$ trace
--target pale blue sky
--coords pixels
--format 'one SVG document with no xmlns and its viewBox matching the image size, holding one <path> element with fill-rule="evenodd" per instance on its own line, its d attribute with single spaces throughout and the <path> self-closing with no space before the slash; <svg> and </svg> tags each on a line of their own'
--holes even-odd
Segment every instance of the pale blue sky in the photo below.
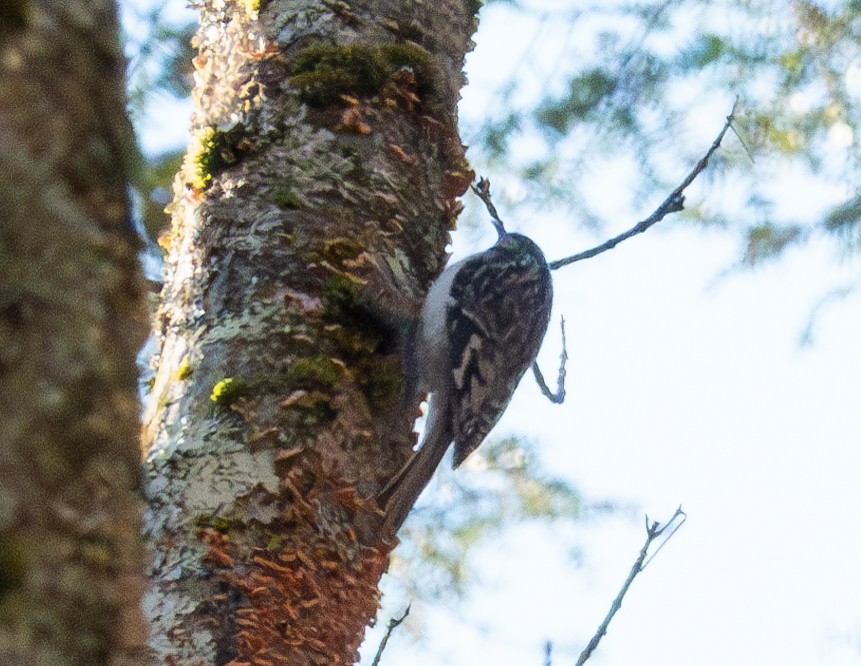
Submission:
<svg viewBox="0 0 861 666">
<path fill-rule="evenodd" d="M 782 262 L 750 272 L 721 277 L 740 257 L 739 241 L 725 232 L 697 230 L 670 221 L 600 257 L 555 273 L 556 309 L 567 316 L 570 360 L 567 403 L 557 408 L 542 398 L 528 376 L 493 436 L 516 432 L 537 440 L 544 464 L 567 477 L 592 501 L 607 497 L 638 505 L 654 519 L 667 519 L 680 503 L 690 516 L 686 524 L 636 582 L 591 663 L 722 666 L 819 664 L 837 666 L 861 663 L 861 482 L 861 437 L 858 432 L 861 322 L 858 294 L 824 310 L 816 322 L 814 346 L 801 348 L 798 341 L 818 300 L 833 287 L 858 277 L 858 262 L 836 262 L 832 247 L 821 241 L 789 253 Z M 554 664 L 572 664 L 607 611 L 644 540 L 642 513 L 633 518 L 598 519 L 562 535 L 536 527 L 519 529 L 472 555 L 481 580 L 464 606 L 456 610 L 413 607 L 414 621 L 425 629 L 426 648 L 417 650 L 407 636 L 390 641 L 384 663 L 452 666 L 541 664 L 544 640 L 555 642 Z M 498 5 L 486 9 L 467 69 L 470 81 L 460 110 L 466 127 L 480 119 L 514 71 L 540 82 L 571 37 L 562 25 L 544 25 L 538 40 L 521 17 L 514 32 L 509 9 Z M 854 191 L 855 184 L 812 185 L 795 170 L 759 163 L 750 165 L 750 177 L 768 180 L 786 209 L 805 217 Z M 533 235 L 551 259 L 593 246 L 596 239 L 576 228 L 576 211 L 552 216 L 530 213 L 520 223 L 502 211 L 509 226 Z M 623 169 L 589 174 L 610 236 L 648 215 L 667 193 L 657 192 L 649 209 L 631 208 Z M 685 96 L 691 112 L 681 134 L 693 152 L 704 152 L 720 128 L 733 99 L 718 89 Z M 706 187 L 700 181 L 687 190 L 689 203 L 717 209 L 737 193 Z M 541 357 L 546 368 L 554 367 L 560 343 L 553 325 Z M 455 252 L 469 252 L 473 234 L 455 238 Z M 401 610 L 395 592 L 380 621 Z M 381 635 L 378 629 L 367 641 L 367 664 Z M 568 556 L 572 542 L 583 551 L 577 565 Z M 729 150 L 741 150 L 731 134 L 725 142 Z M 490 174 L 490 178 L 507 185 L 506 174 Z M 482 246 L 493 242 L 489 228 Z"/>
</svg>

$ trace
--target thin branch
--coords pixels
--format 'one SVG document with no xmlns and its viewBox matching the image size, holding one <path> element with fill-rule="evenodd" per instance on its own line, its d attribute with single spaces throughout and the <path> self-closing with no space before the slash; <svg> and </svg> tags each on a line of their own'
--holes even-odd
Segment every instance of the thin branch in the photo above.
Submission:
<svg viewBox="0 0 861 666">
<path fill-rule="evenodd" d="M 569 257 L 549 262 L 550 270 L 555 270 L 581 260 L 588 259 L 612 249 L 622 242 L 647 230 L 669 214 L 680 211 L 684 209 L 684 191 L 708 165 L 708 161 L 720 146 L 724 137 L 734 120 L 739 102 L 737 98 L 732 109 L 719 133 L 706 153 L 685 178 L 650 216 L 623 233 L 606 241 L 600 245 Z"/>
<path fill-rule="evenodd" d="M 470 185 L 473 191 L 484 203 L 488 212 L 492 218 L 492 222 L 500 238 L 507 233 L 495 207 L 492 202 L 490 192 L 490 181 L 482 177 L 476 185 Z"/>
<path fill-rule="evenodd" d="M 614 600 L 607 615 L 576 662 L 576 666 L 582 666 L 590 657 L 599 644 L 615 614 L 621 607 L 622 602 L 632 582 L 654 556 L 647 561 L 648 551 L 653 542 L 664 534 L 669 527 L 673 528 L 659 546 L 655 553 L 656 554 L 686 520 L 686 515 L 680 506 L 668 522 L 662 526 L 656 520 L 650 524 L 647 516 L 646 520 L 647 538 L 629 574 L 620 591 Z M 682 518 L 678 525 L 673 526 L 678 518 Z"/>
<path fill-rule="evenodd" d="M 667 524 L 660 531 L 657 536 L 659 536 L 672 526 L 672 530 L 667 535 L 660 543 L 652 555 L 644 562 L 640 568 L 642 572 L 653 560 L 672 537 L 682 526 L 686 522 L 687 516 L 682 510 L 680 505 Z M 673 524 L 679 516 L 681 519 L 675 526 Z"/>
<path fill-rule="evenodd" d="M 372 666 L 378 666 L 383 652 L 394 629 L 402 623 L 409 614 L 411 608 L 411 604 L 409 604 L 403 614 L 400 618 L 393 618 L 389 621 L 386 632 L 379 646 L 378 650 L 372 663 Z"/>
<path fill-rule="evenodd" d="M 532 367 L 534 377 L 543 395 L 554 404 L 563 404 L 566 393 L 565 389 L 566 367 L 566 362 L 568 360 L 564 318 L 561 318 L 560 324 L 561 328 L 562 346 L 562 351 L 560 355 L 560 365 L 557 380 L 557 389 L 555 393 L 550 390 L 545 381 L 543 374 L 539 368 L 537 360 L 533 362 Z"/>
</svg>

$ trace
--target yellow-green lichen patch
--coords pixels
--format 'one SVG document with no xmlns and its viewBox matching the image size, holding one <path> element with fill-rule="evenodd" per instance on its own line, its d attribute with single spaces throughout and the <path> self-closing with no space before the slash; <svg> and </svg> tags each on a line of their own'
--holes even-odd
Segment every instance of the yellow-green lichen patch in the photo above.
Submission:
<svg viewBox="0 0 861 666">
<path fill-rule="evenodd" d="M 376 46 L 360 44 L 340 45 L 321 44 L 309 47 L 298 53 L 292 63 L 290 80 L 293 85 L 301 89 L 303 101 L 314 106 L 325 106 L 339 101 L 341 95 L 351 95 L 368 96 L 376 94 L 395 72 L 404 67 L 412 68 L 421 91 L 432 85 L 432 56 L 423 48 L 414 44 L 391 44 Z"/>
<path fill-rule="evenodd" d="M 244 131 L 238 128 L 228 131 L 224 131 L 209 127 L 203 130 L 195 137 L 196 149 L 189 153 L 191 161 L 190 185 L 197 190 L 203 190 L 211 184 L 213 177 L 229 166 L 236 163 L 239 159 L 240 153 L 237 148 L 244 135 Z"/>
<path fill-rule="evenodd" d="M 269 533 L 267 542 L 266 549 L 271 552 L 276 552 L 280 550 L 282 543 L 284 539 L 283 535 L 271 533 Z"/>
<path fill-rule="evenodd" d="M 216 383 L 210 395 L 210 400 L 213 402 L 215 407 L 221 410 L 227 410 L 239 398 L 247 394 L 248 390 L 247 384 L 240 379 L 226 378 Z"/>
<path fill-rule="evenodd" d="M 203 529 L 210 529 L 224 535 L 233 529 L 244 527 L 239 521 L 225 518 L 212 514 L 200 515 L 194 521 L 196 527 Z"/>
<path fill-rule="evenodd" d="M 192 369 L 190 361 L 190 357 L 187 353 L 183 358 L 181 362 L 174 375 L 176 380 L 180 381 L 184 381 L 190 377 L 192 373 Z"/>
</svg>

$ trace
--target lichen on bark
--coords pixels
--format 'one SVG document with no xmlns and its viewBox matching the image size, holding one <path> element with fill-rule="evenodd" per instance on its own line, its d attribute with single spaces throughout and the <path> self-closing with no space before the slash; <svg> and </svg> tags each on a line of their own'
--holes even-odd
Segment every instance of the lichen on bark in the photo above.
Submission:
<svg viewBox="0 0 861 666">
<path fill-rule="evenodd" d="M 161 659 L 301 664 L 350 664 L 379 602 L 378 584 L 391 549 L 374 530 L 379 512 L 372 497 L 410 455 L 417 404 L 404 404 L 403 335 L 426 289 L 445 261 L 445 247 L 471 176 L 457 132 L 456 104 L 474 20 L 460 0 L 423 4 L 383 2 L 343 3 L 273 0 L 250 10 L 247 3 L 205 2 L 197 39 L 195 111 L 191 132 L 198 140 L 175 184 L 167 273 L 157 330 L 160 340 L 156 377 L 145 423 L 151 503 L 148 532 L 157 554 L 154 585 L 147 606 L 155 630 L 154 646 Z M 243 392 L 213 411 L 214 386 L 239 377 Z M 216 168 L 201 167 L 201 147 L 217 148 Z M 177 382 L 180 367 L 190 362 L 194 372 Z"/>
</svg>

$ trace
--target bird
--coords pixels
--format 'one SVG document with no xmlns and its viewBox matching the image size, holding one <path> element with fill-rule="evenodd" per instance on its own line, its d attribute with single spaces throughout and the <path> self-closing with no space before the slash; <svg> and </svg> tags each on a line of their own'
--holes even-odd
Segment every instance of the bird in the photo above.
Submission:
<svg viewBox="0 0 861 666">
<path fill-rule="evenodd" d="M 495 215 L 494 220 L 499 236 L 495 244 L 486 250 L 447 266 L 430 287 L 420 311 L 413 354 L 417 368 L 417 386 L 420 391 L 429 393 L 427 422 L 421 446 L 376 497 L 383 512 L 382 535 L 387 539 L 395 536 L 452 443 L 454 447 L 453 467 L 457 468 L 482 442 L 503 414 L 522 376 L 535 360 L 549 323 L 553 297 L 550 269 L 539 246 L 525 235 L 507 232 Z"/>
</svg>

